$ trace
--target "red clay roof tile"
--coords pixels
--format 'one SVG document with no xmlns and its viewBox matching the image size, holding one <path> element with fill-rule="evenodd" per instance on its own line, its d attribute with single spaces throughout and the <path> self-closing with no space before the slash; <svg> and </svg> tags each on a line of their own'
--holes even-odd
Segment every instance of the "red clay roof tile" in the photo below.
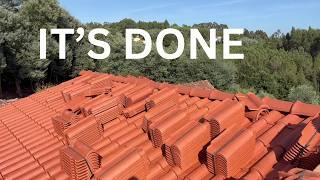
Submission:
<svg viewBox="0 0 320 180">
<path fill-rule="evenodd" d="M 306 116 L 314 116 L 320 113 L 320 107 L 318 105 L 306 104 L 299 101 L 298 101 L 294 103 L 291 109 L 291 114 L 301 115 Z"/>
<path fill-rule="evenodd" d="M 222 175 L 227 178 L 232 177 L 234 177 L 244 166 L 250 159 L 252 155 L 251 151 L 254 150 L 255 146 L 255 135 L 252 131 L 248 130 L 245 130 L 236 137 L 222 148 L 217 154 L 215 158 L 215 173 L 219 175 Z"/>
<path fill-rule="evenodd" d="M 265 109 L 262 109 L 258 110 L 254 110 L 245 112 L 245 116 L 251 120 L 253 122 L 255 122 L 259 120 L 260 118 L 269 113 L 269 110 Z"/>
<path fill-rule="evenodd" d="M 120 158 L 119 159 L 117 163 L 110 167 L 106 166 L 107 167 L 102 167 L 101 171 L 97 173 L 97 179 L 113 178 L 118 179 L 130 179 L 131 177 L 135 177 L 139 179 L 146 177 L 148 167 L 146 158 L 144 153 L 139 150 L 133 150 L 135 151 L 130 151 L 124 155 Z"/>
<path fill-rule="evenodd" d="M 259 97 L 252 93 L 249 93 L 246 95 L 238 93 L 238 94 L 235 95 L 239 102 L 246 106 L 249 110 L 254 110 L 269 109 L 269 106 L 262 101 Z"/>
<path fill-rule="evenodd" d="M 290 102 L 274 99 L 267 97 L 265 97 L 261 100 L 266 104 L 273 110 L 284 112 L 290 112 L 291 110 L 291 108 L 293 104 L 294 103 Z"/>
<path fill-rule="evenodd" d="M 70 177 L 74 179 L 78 179 L 82 177 L 87 179 L 91 177 L 92 175 L 92 173 L 84 157 L 82 156 L 72 148 L 70 147 L 66 147 L 60 151 L 61 160 L 61 164 L 62 168 Z"/>
<path fill-rule="evenodd" d="M 196 152 L 200 152 L 203 147 L 204 146 L 209 142 L 210 142 L 211 137 L 210 130 L 210 125 L 207 121 L 206 123 L 200 123 L 198 124 L 193 128 L 187 132 L 173 144 L 171 149 L 173 157 L 175 164 L 181 168 L 181 169 L 185 170 L 189 168 L 198 162 L 198 153 L 194 153 Z"/>
<path fill-rule="evenodd" d="M 156 147 L 160 147 L 170 136 L 173 132 L 182 127 L 188 120 L 189 119 L 185 116 L 187 115 L 185 112 L 179 111 L 173 116 L 169 117 L 163 121 L 158 122 L 154 125 L 155 129 L 153 131 L 153 135 L 155 139 L 157 139 L 156 143 L 155 141 L 154 143 Z"/>
<path fill-rule="evenodd" d="M 272 169 L 272 168 L 278 161 L 279 156 L 283 153 L 283 150 L 281 149 L 274 149 L 276 150 L 272 150 L 266 155 L 256 164 L 252 167 L 250 173 L 249 173 L 243 178 L 246 179 L 247 179 L 255 177 L 258 179 L 262 179 L 267 176 L 267 175 Z"/>
<path fill-rule="evenodd" d="M 205 165 L 201 165 L 185 177 L 186 180 L 190 180 L 205 179 L 209 179 L 213 176 L 208 170 Z"/>
<path fill-rule="evenodd" d="M 216 100 L 222 100 L 220 101 L 227 99 L 232 99 L 234 98 L 234 94 L 223 92 L 216 89 L 214 90 L 210 93 L 210 95 L 209 99 Z"/>
<path fill-rule="evenodd" d="M 205 119 L 210 122 L 211 126 L 212 137 L 215 137 L 224 130 L 229 127 L 245 118 L 244 113 L 244 106 L 237 102 L 230 100 L 227 99 L 217 106 L 217 108 L 207 114 L 204 118 Z"/>
<path fill-rule="evenodd" d="M 204 89 L 200 88 L 191 88 L 189 95 L 193 97 L 196 96 L 194 97 L 208 98 L 210 97 L 211 91 L 211 90 Z"/>
<path fill-rule="evenodd" d="M 225 144 L 225 142 L 229 142 L 231 140 L 242 131 L 242 129 L 246 126 L 247 122 L 243 121 L 242 123 L 232 125 L 231 127 L 225 130 L 212 140 L 206 150 L 207 166 L 209 172 L 211 172 L 211 174 L 216 175 L 215 170 L 215 160 L 214 162 L 217 153 Z"/>
<path fill-rule="evenodd" d="M 189 95 L 192 88 L 190 86 L 179 85 L 175 86 L 179 89 L 177 89 L 178 93 L 185 95 Z"/>
<path fill-rule="evenodd" d="M 0 108 L 0 177 L 8 179 L 75 179 L 90 178 L 101 179 L 113 177 L 118 179 L 135 177 L 141 179 L 214 179 L 237 178 L 250 179 L 278 178 L 278 171 L 288 171 L 298 165 L 307 169 L 315 168 L 318 157 L 316 149 L 320 141 L 319 128 L 319 116 L 320 106 L 298 102 L 292 103 L 266 97 L 262 99 L 251 93 L 245 94 L 230 94 L 215 89 L 211 90 L 188 86 L 158 83 L 142 77 L 126 77 L 83 71 L 80 76 L 69 81 L 9 104 Z"/>
</svg>

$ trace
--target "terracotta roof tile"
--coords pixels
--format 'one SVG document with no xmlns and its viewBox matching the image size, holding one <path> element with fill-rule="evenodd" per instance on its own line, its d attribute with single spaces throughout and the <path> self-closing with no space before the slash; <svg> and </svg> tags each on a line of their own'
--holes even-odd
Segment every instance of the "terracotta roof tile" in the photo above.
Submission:
<svg viewBox="0 0 320 180">
<path fill-rule="evenodd" d="M 211 129 L 212 137 L 215 137 L 224 130 L 229 127 L 233 125 L 234 123 L 241 122 L 241 120 L 245 118 L 244 113 L 244 105 L 243 107 L 240 103 L 227 99 L 226 99 L 213 110 L 208 112 L 208 114 L 203 118 L 210 122 L 211 126 Z"/>
<path fill-rule="evenodd" d="M 211 93 L 211 90 L 204 89 L 200 88 L 191 88 L 189 95 L 192 96 L 194 96 L 204 98 L 209 98 Z"/>
<path fill-rule="evenodd" d="M 152 95 L 148 97 L 146 101 L 147 101 L 146 105 L 147 109 L 149 109 L 153 107 L 162 103 L 170 101 L 175 102 L 179 101 L 178 100 L 178 93 L 176 88 L 170 89 L 172 88 L 165 87 L 167 88 L 164 88 Z"/>
<path fill-rule="evenodd" d="M 193 128 L 187 132 L 173 144 L 171 149 L 175 165 L 179 166 L 180 168 L 184 170 L 190 168 L 190 167 L 198 162 L 198 153 L 193 153 L 196 152 L 200 152 L 203 147 L 204 146 L 209 142 L 210 142 L 211 137 L 210 130 L 210 125 L 207 121 L 206 123 L 200 123 L 198 124 Z"/>
<path fill-rule="evenodd" d="M 132 150 L 134 151 L 129 151 L 125 154 L 119 158 L 119 159 L 114 165 L 110 167 L 106 166 L 107 167 L 102 167 L 101 171 L 97 173 L 96 178 L 99 179 L 111 178 L 120 179 L 130 179 L 131 177 L 135 177 L 139 179 L 146 177 L 148 168 L 147 161 L 144 152 L 141 152 L 141 150 Z"/>
<path fill-rule="evenodd" d="M 217 154 L 217 153 L 225 144 L 225 142 L 227 142 L 231 140 L 237 135 L 241 132 L 242 129 L 246 126 L 246 122 L 245 121 L 239 124 L 235 124 L 231 127 L 225 130 L 212 140 L 206 150 L 207 165 L 208 171 L 212 174 L 216 175 L 215 170 L 215 158 Z"/>
<path fill-rule="evenodd" d="M 65 136 L 67 141 L 69 144 L 73 144 L 75 141 L 80 140 L 86 143 L 92 144 L 94 142 L 101 136 L 101 133 L 98 126 L 98 123 L 97 123 L 95 118 L 91 116 L 89 116 L 84 119 L 80 121 L 78 121 L 80 122 L 71 126 L 71 127 L 64 131 Z"/>
<path fill-rule="evenodd" d="M 176 90 L 181 94 L 185 95 L 189 95 L 192 88 L 189 86 L 179 85 L 175 86 L 179 89 Z"/>
<path fill-rule="evenodd" d="M 246 106 L 249 110 L 254 110 L 267 109 L 270 107 L 262 101 L 259 97 L 252 93 L 248 93 L 247 95 L 241 94 L 240 93 L 235 95 L 239 102 Z"/>
<path fill-rule="evenodd" d="M 306 116 L 314 116 L 320 113 L 320 107 L 316 105 L 308 104 L 303 103 L 299 101 L 298 101 L 294 103 L 291 109 L 291 114 L 301 115 Z"/>
<path fill-rule="evenodd" d="M 244 94 L 231 94 L 215 89 L 155 82 L 146 78 L 130 76 L 126 77 L 83 71 L 79 77 L 1 107 L 0 108 L 0 179 L 87 179 L 91 178 L 100 179 L 110 178 L 125 179 L 134 177 L 140 179 L 217 179 L 234 178 L 250 179 L 280 178 L 278 171 L 285 175 L 292 175 L 295 166 L 311 170 L 317 166 L 320 161 L 317 149 L 320 141 L 319 105 L 306 104 L 298 101 L 294 103 L 265 97 L 261 99 L 252 93 Z"/>
<path fill-rule="evenodd" d="M 285 112 L 290 112 L 293 104 L 294 103 L 290 102 L 274 99 L 268 97 L 264 97 L 263 100 L 264 103 L 268 105 L 271 109 L 278 111 Z"/>
<path fill-rule="evenodd" d="M 205 179 L 209 179 L 213 176 L 208 170 L 205 165 L 201 165 L 185 177 L 185 179 L 190 180 Z"/>
<path fill-rule="evenodd" d="M 92 148 L 86 144 L 80 141 L 78 141 L 74 144 L 73 149 L 75 150 L 83 157 L 84 157 L 88 165 L 91 172 L 94 172 L 99 169 L 101 165 L 101 161 L 102 157 Z"/>
<path fill-rule="evenodd" d="M 60 153 L 61 154 L 60 156 L 62 169 L 72 178 L 75 179 L 84 178 L 89 179 L 92 175 L 92 173 L 85 158 L 82 156 L 72 148 L 71 147 L 67 147 L 63 149 L 62 149 Z"/>
<path fill-rule="evenodd" d="M 276 111 L 273 111 L 263 116 L 248 128 L 255 132 L 257 137 L 258 137 L 264 133 L 273 126 L 275 122 L 282 118 L 283 116 L 282 114 Z"/>
<path fill-rule="evenodd" d="M 210 99 L 215 100 L 222 100 L 220 101 L 227 99 L 232 99 L 234 98 L 234 94 L 223 92 L 216 89 L 212 91 L 209 97 Z"/>
<path fill-rule="evenodd" d="M 163 121 L 159 121 L 154 124 L 153 135 L 153 136 L 155 140 L 154 144 L 156 147 L 160 147 L 170 136 L 173 132 L 182 127 L 188 120 L 189 119 L 185 116 L 187 115 L 186 113 L 181 111 L 177 111 L 174 115 L 169 117 Z"/>
<path fill-rule="evenodd" d="M 215 158 L 215 173 L 219 175 L 222 175 L 227 178 L 232 177 L 234 177 L 243 167 L 249 160 L 252 156 L 252 155 L 251 151 L 254 150 L 255 144 L 255 134 L 251 131 L 249 130 L 245 130 L 236 137 L 222 148 L 217 154 Z"/>
</svg>

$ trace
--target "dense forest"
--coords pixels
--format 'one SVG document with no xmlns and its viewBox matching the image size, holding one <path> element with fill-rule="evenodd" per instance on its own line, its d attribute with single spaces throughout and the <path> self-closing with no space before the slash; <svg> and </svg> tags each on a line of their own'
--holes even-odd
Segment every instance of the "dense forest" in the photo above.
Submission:
<svg viewBox="0 0 320 180">
<path fill-rule="evenodd" d="M 240 52 L 245 54 L 245 60 L 222 60 L 222 44 L 217 44 L 217 60 L 209 60 L 207 56 L 198 45 L 198 60 L 190 60 L 190 47 L 187 42 L 183 56 L 174 60 L 164 60 L 159 56 L 154 47 L 148 57 L 140 60 L 125 60 L 125 28 L 139 28 L 147 30 L 150 34 L 153 40 L 162 29 L 169 28 L 175 28 L 184 33 L 186 43 L 189 39 L 190 28 L 198 28 L 205 39 L 209 40 L 209 28 L 217 28 L 218 36 L 222 36 L 222 29 L 229 27 L 227 25 L 215 23 L 206 23 L 196 24 L 192 26 L 172 24 L 166 21 L 162 22 L 136 22 L 130 19 L 125 19 L 116 23 L 81 23 L 60 6 L 57 0 L 0 0 L 0 95 L 6 98 L 10 95 L 23 96 L 27 93 L 36 91 L 44 86 L 61 82 L 76 76 L 82 70 L 88 70 L 125 75 L 145 76 L 157 81 L 175 83 L 184 83 L 207 79 L 216 87 L 222 90 L 233 92 L 254 92 L 262 96 L 270 96 L 286 100 L 299 100 L 311 103 L 319 103 L 320 75 L 320 29 L 309 28 L 305 29 L 298 29 L 292 28 L 291 32 L 285 34 L 278 31 L 269 36 L 262 30 L 252 31 L 246 30 L 242 36 L 233 38 L 242 39 L 243 47 L 232 48 L 232 52 Z M 104 39 L 110 44 L 112 52 L 108 58 L 104 60 L 90 59 L 87 53 L 91 49 L 98 52 L 102 50 L 88 43 L 86 38 L 79 43 L 75 41 L 76 36 L 67 36 L 67 58 L 59 61 L 58 44 L 58 37 L 47 34 L 47 60 L 39 60 L 39 28 L 77 28 L 82 26 L 86 31 L 86 36 L 92 28 L 107 28 L 111 33 Z M 166 36 L 164 43 L 167 52 L 172 52 L 176 50 L 176 37 Z M 138 52 L 145 46 L 142 42 L 135 42 L 134 50 Z"/>
</svg>

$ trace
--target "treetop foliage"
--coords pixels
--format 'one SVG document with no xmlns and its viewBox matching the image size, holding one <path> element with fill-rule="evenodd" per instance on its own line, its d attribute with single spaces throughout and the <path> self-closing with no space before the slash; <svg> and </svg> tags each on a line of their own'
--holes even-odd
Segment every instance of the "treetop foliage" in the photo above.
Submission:
<svg viewBox="0 0 320 180">
<path fill-rule="evenodd" d="M 60 6 L 57 0 L 0 0 L 0 76 L 4 92 L 15 87 L 17 94 L 22 97 L 24 88 L 36 90 L 44 84 L 55 84 L 76 76 L 82 70 L 90 70 L 123 75 L 142 75 L 157 81 L 175 83 L 184 83 L 202 80 L 209 80 L 215 87 L 227 91 L 254 92 L 262 96 L 270 96 L 293 101 L 299 100 L 311 103 L 319 103 L 320 71 L 320 30 L 312 28 L 304 29 L 293 28 L 290 32 L 285 34 L 278 30 L 270 36 L 262 30 L 252 31 L 246 30 L 240 38 L 243 42 L 243 46 L 234 48 L 233 51 L 245 53 L 245 60 L 222 60 L 222 44 L 217 43 L 217 60 L 209 60 L 203 50 L 198 45 L 198 60 L 189 60 L 190 47 L 187 42 L 183 55 L 176 60 L 164 60 L 156 53 L 155 46 L 146 58 L 139 60 L 125 60 L 125 41 L 124 37 L 126 28 L 139 28 L 148 31 L 154 41 L 161 29 L 175 28 L 181 31 L 185 37 L 185 41 L 189 41 L 190 28 L 197 28 L 206 40 L 209 40 L 209 28 L 217 29 L 217 36 L 222 36 L 222 30 L 229 27 L 225 24 L 220 24 L 213 22 L 195 24 L 191 26 L 171 24 L 167 21 L 161 22 L 151 22 L 135 21 L 131 19 L 125 19 L 115 23 L 99 23 L 93 22 L 85 24 L 81 23 Z M 85 40 L 76 44 L 75 37 L 67 36 L 67 56 L 65 60 L 59 60 L 58 53 L 58 37 L 47 34 L 47 60 L 39 60 L 39 28 L 75 28 L 84 27 L 87 36 L 89 30 L 96 28 L 107 28 L 111 33 L 105 39 L 110 44 L 112 52 L 108 58 L 104 60 L 90 59 L 87 54 L 88 50 L 101 51 L 98 47 L 93 46 Z M 175 52 L 177 45 L 175 36 L 166 36 L 164 43 L 167 52 Z M 144 44 L 140 42 L 134 42 L 134 51 L 139 52 L 144 48 Z"/>
</svg>

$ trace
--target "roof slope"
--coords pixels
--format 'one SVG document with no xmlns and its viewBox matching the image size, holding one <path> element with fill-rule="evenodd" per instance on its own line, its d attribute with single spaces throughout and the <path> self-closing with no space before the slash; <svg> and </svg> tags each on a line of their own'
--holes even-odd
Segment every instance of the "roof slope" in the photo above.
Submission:
<svg viewBox="0 0 320 180">
<path fill-rule="evenodd" d="M 320 137 L 319 131 L 320 127 L 319 118 L 320 106 L 312 105 L 299 102 L 286 102 L 266 97 L 262 99 L 251 93 L 245 94 L 231 94 L 220 91 L 187 86 L 158 83 L 145 78 L 123 77 L 84 71 L 81 76 L 4 106 L 0 108 L 0 179 L 71 179 L 128 179 L 132 178 L 143 179 L 215 179 L 238 178 L 250 179 L 279 178 L 279 171 L 288 171 L 297 167 L 312 170 L 320 163 L 318 148 Z"/>
</svg>

